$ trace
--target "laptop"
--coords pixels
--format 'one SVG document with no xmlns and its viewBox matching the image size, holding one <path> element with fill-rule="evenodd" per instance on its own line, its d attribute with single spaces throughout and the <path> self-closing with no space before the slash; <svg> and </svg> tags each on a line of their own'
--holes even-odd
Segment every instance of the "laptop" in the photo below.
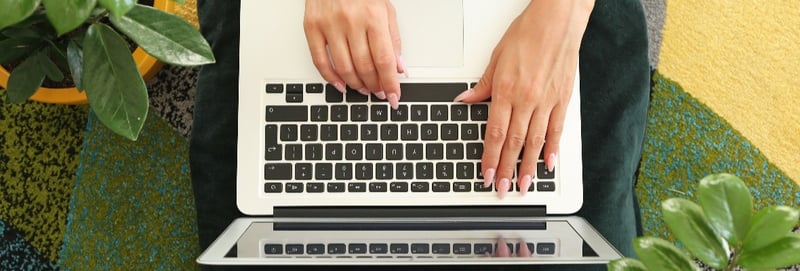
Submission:
<svg viewBox="0 0 800 271">
<path fill-rule="evenodd" d="M 580 210 L 583 200 L 579 84 L 576 80 L 565 123 L 555 171 L 546 171 L 541 156 L 537 172 L 528 194 L 522 196 L 517 185 L 501 200 L 493 187 L 484 188 L 480 162 L 489 103 L 465 104 L 452 102 L 456 95 L 477 82 L 487 65 L 493 49 L 513 19 L 524 9 L 529 0 L 400 0 L 394 1 L 409 76 L 400 78 L 402 94 L 398 111 L 390 108 L 387 102 L 351 90 L 342 95 L 322 79 L 312 62 L 303 31 L 304 1 L 294 0 L 243 0 L 241 4 L 241 30 L 237 171 L 237 206 L 247 216 L 236 220 L 197 260 L 201 265 L 222 266 L 501 265 L 602 264 L 621 256 L 585 219 L 571 215 Z"/>
</svg>

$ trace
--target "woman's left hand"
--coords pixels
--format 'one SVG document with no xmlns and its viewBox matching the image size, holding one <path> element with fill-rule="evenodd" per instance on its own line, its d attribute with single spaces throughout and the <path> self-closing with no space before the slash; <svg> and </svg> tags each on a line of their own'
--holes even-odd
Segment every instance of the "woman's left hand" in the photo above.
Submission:
<svg viewBox="0 0 800 271">
<path fill-rule="evenodd" d="M 492 96 L 486 131 L 482 161 L 482 170 L 484 177 L 484 185 L 488 186 L 494 181 L 501 199 L 513 186 L 512 179 L 521 150 L 523 152 L 518 177 L 518 184 L 523 194 L 528 190 L 536 173 L 538 158 L 543 147 L 546 169 L 553 172 L 559 148 L 559 144 L 568 103 L 571 96 L 581 41 L 594 5 L 594 0 L 533 0 L 523 12 L 512 23 L 494 50 L 489 64 L 478 84 L 457 97 L 456 101 L 471 103 L 483 101 Z"/>
</svg>

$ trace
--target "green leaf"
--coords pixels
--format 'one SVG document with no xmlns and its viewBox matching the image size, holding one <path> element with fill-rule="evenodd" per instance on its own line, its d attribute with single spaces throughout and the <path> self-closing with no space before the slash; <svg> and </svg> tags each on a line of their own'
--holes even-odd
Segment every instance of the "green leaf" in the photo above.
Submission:
<svg viewBox="0 0 800 271">
<path fill-rule="evenodd" d="M 648 270 L 646 266 L 641 262 L 635 259 L 629 258 L 620 258 L 622 259 L 613 260 L 607 264 L 607 270 L 612 271 L 644 271 Z"/>
<path fill-rule="evenodd" d="M 786 233 L 790 232 L 797 223 L 800 218 L 800 210 L 785 206 L 771 206 L 761 210 L 751 219 L 748 231 L 744 240 L 744 251 L 753 251 L 770 244 L 782 238 Z"/>
<path fill-rule="evenodd" d="M 0 22 L 0 30 L 20 22 L 24 20 L 30 16 L 36 9 L 40 2 L 40 0 L 0 0 Z"/>
<path fill-rule="evenodd" d="M 10 103 L 23 103 L 33 95 L 41 85 L 45 77 L 45 73 L 41 68 L 41 63 L 45 60 L 49 60 L 44 51 L 40 51 L 22 62 L 22 63 L 13 69 L 8 80 L 7 99 Z"/>
<path fill-rule="evenodd" d="M 67 48 L 67 60 L 72 77 L 77 89 L 80 91 L 84 90 L 82 83 L 83 69 L 83 51 L 76 42 L 71 40 Z"/>
<path fill-rule="evenodd" d="M 114 17 L 120 17 L 124 15 L 132 9 L 136 4 L 137 0 L 98 0 L 99 4 L 109 10 Z"/>
<path fill-rule="evenodd" d="M 744 182 L 734 175 L 724 173 L 720 174 L 710 175 L 702 179 L 698 188 L 698 197 L 700 205 L 713 228 L 734 247 L 739 247 L 742 241 L 745 237 L 753 209 L 752 196 Z"/>
<path fill-rule="evenodd" d="M 47 16 L 52 24 L 55 28 L 59 36 L 68 32 L 76 28 L 86 21 L 94 8 L 97 0 L 42 0 L 47 12 Z"/>
<path fill-rule="evenodd" d="M 65 78 L 62 72 L 59 68 L 57 64 L 45 53 L 45 57 L 40 59 L 38 65 L 44 75 L 51 80 L 56 82 L 61 81 Z M 48 51 L 53 51 L 51 50 L 45 50 Z"/>
<path fill-rule="evenodd" d="M 122 18 L 111 18 L 112 23 L 147 52 L 162 61 L 170 64 L 184 66 L 209 64 L 215 61 L 211 48 L 196 28 L 179 17 L 165 12 L 141 5 L 138 5 Z"/>
<path fill-rule="evenodd" d="M 758 270 L 782 268 L 794 265 L 800 264 L 800 234 L 788 234 L 777 241 L 767 246 L 755 251 L 743 251 L 738 260 L 739 265 L 750 270 Z"/>
<path fill-rule="evenodd" d="M 725 248 L 723 241 L 714 231 L 711 227 L 700 206 L 688 200 L 676 198 L 666 200 L 662 204 L 662 210 L 664 219 L 671 231 L 677 238 L 688 250 L 693 255 L 708 265 L 718 269 L 722 269 L 728 264 L 728 253 Z"/>
<path fill-rule="evenodd" d="M 10 38 L 0 42 L 0 52 L 4 52 L 0 56 L 0 63 L 5 64 L 10 64 L 18 61 L 24 57 L 31 55 L 35 51 L 41 48 L 44 42 L 42 40 L 34 38 Z"/>
<path fill-rule="evenodd" d="M 127 44 L 112 28 L 103 24 L 93 24 L 88 30 L 83 44 L 84 48 L 83 83 L 92 109 L 101 121 L 110 129 L 118 134 L 131 140 L 136 140 L 144 124 L 148 109 L 148 96 L 145 84 L 138 71 Z"/>
<path fill-rule="evenodd" d="M 672 244 L 662 239 L 653 237 L 639 237 L 634 240 L 634 249 L 641 262 L 650 270 L 669 271 L 673 270 L 677 271 L 698 270 L 698 268 L 688 256 Z"/>
</svg>

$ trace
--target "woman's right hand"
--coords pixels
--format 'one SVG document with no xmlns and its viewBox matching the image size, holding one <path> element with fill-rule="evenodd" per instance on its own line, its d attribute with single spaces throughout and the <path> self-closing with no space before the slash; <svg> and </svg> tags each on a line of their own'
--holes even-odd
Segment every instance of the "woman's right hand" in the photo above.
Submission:
<svg viewBox="0 0 800 271">
<path fill-rule="evenodd" d="M 393 108 L 397 109 L 401 94 L 397 74 L 406 72 L 400 53 L 400 40 L 395 11 L 389 0 L 306 0 L 304 28 L 314 64 L 324 79 L 344 93 L 347 85 L 365 95 L 372 93 L 378 98 L 388 100 Z"/>
</svg>

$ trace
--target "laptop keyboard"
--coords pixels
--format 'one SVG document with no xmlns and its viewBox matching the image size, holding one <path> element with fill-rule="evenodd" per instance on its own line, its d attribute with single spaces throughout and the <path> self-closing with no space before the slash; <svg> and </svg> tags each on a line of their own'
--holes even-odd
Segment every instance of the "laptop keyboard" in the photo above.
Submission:
<svg viewBox="0 0 800 271">
<path fill-rule="evenodd" d="M 321 84 L 267 83 L 266 87 L 267 99 L 277 101 L 266 107 L 265 136 L 264 193 L 483 193 L 495 191 L 492 187 L 484 188 L 480 162 L 489 109 L 487 103 L 469 104 L 453 103 L 452 99 L 468 87 L 468 83 L 403 83 L 400 109 L 392 110 L 388 103 L 373 96 L 364 96 L 350 88 L 345 96 L 330 85 Z M 528 191 L 556 192 L 555 172 L 548 172 L 540 154 L 534 182 Z M 516 184 L 514 190 L 520 191 Z"/>
<path fill-rule="evenodd" d="M 406 243 L 402 242 L 382 243 L 310 243 L 306 244 L 300 243 L 274 243 L 268 242 L 263 244 L 263 253 L 264 257 L 277 256 L 304 256 L 327 257 L 353 257 L 382 258 L 423 257 L 438 256 L 436 257 L 459 256 L 481 257 L 495 255 L 498 244 L 493 241 L 478 241 L 470 242 L 466 240 L 462 242 L 437 242 L 433 243 L 423 242 L 416 242 Z M 550 241 L 526 242 L 526 247 L 531 254 L 518 256 L 530 256 L 534 255 L 545 256 L 553 256 L 557 254 L 556 242 Z M 519 243 L 506 243 L 510 255 L 516 255 L 521 252 Z"/>
</svg>

